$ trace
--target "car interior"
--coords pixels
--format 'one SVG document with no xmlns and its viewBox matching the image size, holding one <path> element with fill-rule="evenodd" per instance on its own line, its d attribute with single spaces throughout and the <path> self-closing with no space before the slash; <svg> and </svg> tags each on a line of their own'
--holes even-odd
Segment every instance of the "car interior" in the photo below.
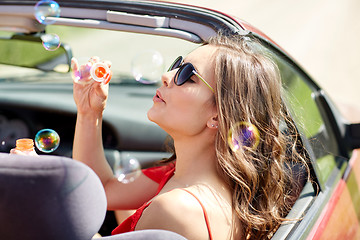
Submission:
<svg viewBox="0 0 360 240">
<path fill-rule="evenodd" d="M 0 153 L 0 229 L 1 239 L 23 240 L 28 239 L 92 239 L 98 231 L 103 223 L 106 213 L 107 202 L 104 190 L 99 179 L 93 171 L 86 165 L 68 158 L 59 156 L 32 156 L 12 155 Z M 105 237 L 100 237 L 96 239 L 123 240 L 143 240 L 148 239 L 167 240 L 185 240 L 185 238 L 173 232 L 162 230 L 145 230 Z"/>
<path fill-rule="evenodd" d="M 114 172 L 117 164 L 129 155 L 139 160 L 142 168 L 146 168 L 171 155 L 167 150 L 168 135 L 147 119 L 146 114 L 152 103 L 152 99 L 159 80 L 149 81 L 144 84 L 135 80 L 133 69 L 139 58 L 146 61 L 159 52 L 163 59 L 157 68 L 162 73 L 178 55 L 185 56 L 220 29 L 225 29 L 233 34 L 250 34 L 263 43 L 264 50 L 270 54 L 279 66 L 283 81 L 283 97 L 301 135 L 301 144 L 305 145 L 309 162 L 310 178 L 306 175 L 304 166 L 294 165 L 291 170 L 298 181 L 298 187 L 293 191 L 296 200 L 287 218 L 294 220 L 282 225 L 274 235 L 272 239 L 281 239 L 290 234 L 297 236 L 306 226 L 306 221 L 295 220 L 311 217 L 305 214 L 326 187 L 333 179 L 335 168 L 345 161 L 338 153 L 348 154 L 348 149 L 339 149 L 333 124 L 327 117 L 333 108 L 319 87 L 277 46 L 255 33 L 251 33 L 227 16 L 209 10 L 186 6 L 179 7 L 170 3 L 125 1 L 111 2 L 88 1 L 89 5 L 86 9 L 83 1 L 60 1 L 61 14 L 52 25 L 39 24 L 35 19 L 33 13 L 36 1 L 29 1 L 21 7 L 19 1 L 6 1 L 0 8 L 0 85 L 0 190 L 0 227 L 3 239 L 33 239 L 37 237 L 45 239 L 91 239 L 97 231 L 104 236 L 109 236 L 112 227 L 117 225 L 113 212 L 106 212 L 106 199 L 100 182 L 88 167 L 70 159 L 72 155 L 72 146 L 76 117 L 76 108 L 72 97 L 71 58 L 75 57 L 84 62 L 93 55 L 112 62 L 113 77 L 110 83 L 110 93 L 103 124 L 103 141 L 107 159 Z M 7 155 L 11 149 L 15 147 L 15 139 L 34 136 L 38 130 L 46 128 L 54 129 L 61 137 L 59 148 L 50 154 L 39 153 L 42 158 Z M 120 238 L 102 237 L 106 239 L 185 239 L 170 232 L 148 231 L 144 233 L 129 233 Z M 52 52 L 43 50 L 41 36 L 48 33 L 55 33 L 62 39 L 59 48 Z M 160 78 L 156 74 L 148 78 Z"/>
</svg>

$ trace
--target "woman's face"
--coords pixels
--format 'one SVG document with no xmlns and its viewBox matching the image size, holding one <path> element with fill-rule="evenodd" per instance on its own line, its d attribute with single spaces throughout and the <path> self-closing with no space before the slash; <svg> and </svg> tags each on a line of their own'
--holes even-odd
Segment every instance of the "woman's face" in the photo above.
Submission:
<svg viewBox="0 0 360 240">
<path fill-rule="evenodd" d="M 194 135 L 198 134 L 207 128 L 208 121 L 216 114 L 216 109 L 213 91 L 200 79 L 195 74 L 186 82 L 180 86 L 175 85 L 174 78 L 178 68 L 168 72 L 164 73 L 162 77 L 162 85 L 157 91 L 153 99 L 154 103 L 148 113 L 148 118 L 152 121 L 156 123 L 173 137 L 185 135 Z M 196 70 L 205 81 L 209 83 L 212 88 L 215 89 L 214 56 L 216 49 L 214 46 L 206 45 L 200 47 L 192 52 L 184 59 L 184 63 L 189 62 L 194 66 Z"/>
</svg>

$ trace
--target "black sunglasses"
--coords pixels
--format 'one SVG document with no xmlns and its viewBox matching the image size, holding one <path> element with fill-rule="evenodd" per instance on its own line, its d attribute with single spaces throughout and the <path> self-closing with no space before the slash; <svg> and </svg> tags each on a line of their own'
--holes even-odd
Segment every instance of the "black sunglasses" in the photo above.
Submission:
<svg viewBox="0 0 360 240">
<path fill-rule="evenodd" d="M 187 63 L 183 63 L 183 57 L 179 56 L 171 65 L 168 70 L 169 71 L 179 68 L 174 77 L 174 82 L 177 86 L 181 86 L 182 85 L 187 81 L 194 75 L 195 75 L 200 79 L 210 88 L 212 92 L 214 92 L 213 88 L 204 80 L 196 70 L 192 64 L 188 62 Z"/>
</svg>

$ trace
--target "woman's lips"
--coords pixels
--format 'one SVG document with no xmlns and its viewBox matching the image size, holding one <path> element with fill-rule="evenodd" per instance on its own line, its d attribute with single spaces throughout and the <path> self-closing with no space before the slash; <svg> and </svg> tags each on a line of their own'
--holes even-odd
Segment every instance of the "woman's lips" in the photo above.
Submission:
<svg viewBox="0 0 360 240">
<path fill-rule="evenodd" d="M 157 90 L 155 96 L 153 97 L 153 101 L 156 102 L 165 102 L 163 99 L 159 90 Z"/>
</svg>

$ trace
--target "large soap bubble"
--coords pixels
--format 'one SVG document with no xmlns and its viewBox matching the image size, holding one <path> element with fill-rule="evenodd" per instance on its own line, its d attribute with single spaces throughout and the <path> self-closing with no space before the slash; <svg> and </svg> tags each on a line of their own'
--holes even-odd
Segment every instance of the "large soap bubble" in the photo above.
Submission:
<svg viewBox="0 0 360 240">
<path fill-rule="evenodd" d="M 60 15 L 61 10 L 59 4 L 55 1 L 45 0 L 44 0 L 37 2 L 37 3 L 34 8 L 34 13 L 35 17 L 39 23 L 46 25 L 49 25 L 54 23 Z"/>
<path fill-rule="evenodd" d="M 42 129 L 36 134 L 35 139 L 35 145 L 37 148 L 39 150 L 46 153 L 50 153 L 56 150 L 58 147 L 60 143 L 60 138 L 57 132 L 51 129 Z"/>
<path fill-rule="evenodd" d="M 115 175 L 118 180 L 119 181 L 126 184 L 132 182 L 138 178 L 141 174 L 141 166 L 139 162 L 136 158 L 129 155 L 125 155 L 127 156 L 121 158 L 119 162 L 116 163 L 115 168 Z"/>
<path fill-rule="evenodd" d="M 137 81 L 144 84 L 153 84 L 161 81 L 161 77 L 164 72 L 165 66 L 164 58 L 158 51 L 152 50 L 147 50 L 135 56 L 131 63 L 131 68 L 134 79 Z"/>
<path fill-rule="evenodd" d="M 258 130 L 255 125 L 252 124 L 247 122 L 238 122 L 229 130 L 228 137 L 228 143 L 231 149 L 235 152 L 241 148 L 243 146 L 254 149 L 258 146 L 260 139 L 259 131 Z"/>
</svg>

